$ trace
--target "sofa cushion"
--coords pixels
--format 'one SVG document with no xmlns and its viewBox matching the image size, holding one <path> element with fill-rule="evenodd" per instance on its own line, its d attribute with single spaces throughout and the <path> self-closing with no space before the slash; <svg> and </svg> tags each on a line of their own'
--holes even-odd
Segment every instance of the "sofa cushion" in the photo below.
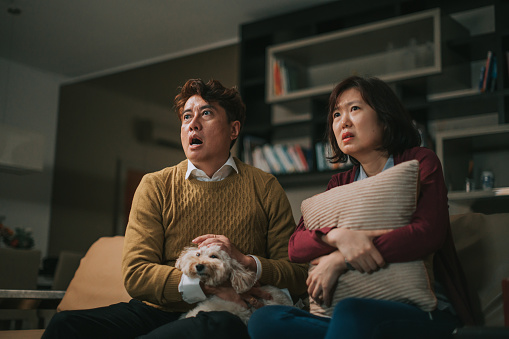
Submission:
<svg viewBox="0 0 509 339">
<path fill-rule="evenodd" d="M 487 215 L 478 213 L 468 213 L 464 214 L 451 216 L 451 228 L 457 252 L 470 289 L 479 297 L 479 301 L 484 317 L 485 326 L 504 326 L 504 319 L 502 293 L 502 279 L 509 277 L 509 248 L 507 240 L 509 236 L 509 213 L 503 213 Z"/>
<path fill-rule="evenodd" d="M 408 224 L 416 206 L 419 169 L 419 164 L 417 160 L 412 160 L 395 166 L 375 176 L 346 185 L 334 188 L 303 201 L 301 208 L 305 224 L 308 229 L 317 229 L 325 227 L 344 227 L 361 230 L 374 229 L 387 229 L 401 227 Z M 331 307 L 321 306 L 310 299 L 310 308 L 312 313 L 323 316 L 331 316 L 335 304 L 342 299 L 348 297 L 362 297 L 397 301 L 415 304 L 425 311 L 433 310 L 436 306 L 436 298 L 433 292 L 427 269 L 423 261 L 390 264 L 378 271 L 371 274 L 363 274 L 356 271 L 349 271 L 340 276 Z M 431 271 L 431 260 L 428 260 L 429 267 Z"/>
<path fill-rule="evenodd" d="M 59 311 L 85 309 L 107 306 L 119 302 L 128 302 L 131 298 L 124 287 L 121 269 L 121 264 L 124 236 L 116 236 L 114 237 L 103 237 L 97 240 L 89 249 L 86 254 L 81 260 L 80 264 L 70 283 L 62 300 L 57 309 Z"/>
</svg>

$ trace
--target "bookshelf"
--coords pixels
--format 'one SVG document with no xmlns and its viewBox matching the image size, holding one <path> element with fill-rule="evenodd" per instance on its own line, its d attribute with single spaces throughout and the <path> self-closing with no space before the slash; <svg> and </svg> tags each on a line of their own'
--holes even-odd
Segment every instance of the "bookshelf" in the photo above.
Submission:
<svg viewBox="0 0 509 339">
<path fill-rule="evenodd" d="M 509 177 L 506 172 L 509 164 L 509 124 L 504 125 L 488 126 L 476 128 L 439 132 L 436 136 L 436 152 L 443 165 L 444 176 L 449 190 L 449 201 L 451 205 L 475 210 L 478 203 L 497 204 L 506 204 L 509 199 Z M 494 175 L 495 180 L 493 189 L 483 190 L 480 179 L 482 172 L 487 170 L 491 171 Z M 473 189 L 467 193 L 465 184 L 467 176 L 472 178 L 474 185 Z M 506 213 L 508 208 L 502 208 Z"/>
<path fill-rule="evenodd" d="M 509 9 L 508 1 L 479 0 L 475 4 L 457 0 L 450 0 L 445 4 L 437 2 L 416 2 L 396 0 L 364 1 L 355 7 L 343 2 L 334 2 L 279 16 L 241 25 L 240 90 L 248 110 L 246 126 L 241 136 L 257 137 L 269 144 L 298 144 L 308 149 L 310 156 L 309 170 L 303 173 L 281 173 L 277 175 L 284 187 L 297 187 L 304 182 L 308 185 L 326 185 L 331 174 L 341 169 L 319 171 L 316 145 L 324 140 L 328 96 L 334 85 L 349 74 L 372 75 L 382 78 L 391 85 L 415 120 L 424 127 L 435 120 L 474 116 L 496 112 L 499 124 L 509 123 L 509 78 L 505 52 L 509 50 L 509 23 L 503 16 Z M 481 93 L 478 88 L 480 68 L 485 62 L 489 50 L 497 57 L 497 77 L 493 82 L 493 89 Z M 277 92 L 274 74 L 275 65 L 279 65 L 282 77 L 288 77 L 285 86 Z M 488 23 L 487 27 L 470 27 L 467 22 Z M 249 150 L 241 148 L 241 158 Z"/>
<path fill-rule="evenodd" d="M 329 94 L 338 80 L 354 74 L 362 73 L 377 76 L 386 81 L 393 81 L 440 73 L 442 69 L 441 54 L 441 21 L 439 8 L 407 15 L 295 41 L 271 46 L 267 49 L 267 58 L 266 77 L 268 81 L 266 97 L 267 102 L 272 103 Z M 454 30 L 467 35 L 466 30 L 456 23 Z"/>
</svg>

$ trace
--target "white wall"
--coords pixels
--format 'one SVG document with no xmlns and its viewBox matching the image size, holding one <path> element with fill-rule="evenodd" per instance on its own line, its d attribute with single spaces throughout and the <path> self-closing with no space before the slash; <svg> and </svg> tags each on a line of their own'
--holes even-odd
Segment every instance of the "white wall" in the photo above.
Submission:
<svg viewBox="0 0 509 339">
<path fill-rule="evenodd" d="M 20 227 L 32 229 L 35 241 L 35 247 L 41 250 L 43 258 L 47 251 L 50 216 L 51 194 L 55 148 L 59 92 L 60 84 L 67 80 L 65 77 L 40 71 L 20 64 L 10 62 L 0 58 L 0 122 L 44 135 L 45 139 L 44 153 L 44 168 L 42 172 L 26 174 L 19 174 L 0 172 L 0 216 L 4 216 L 4 225 L 11 228 Z"/>
</svg>

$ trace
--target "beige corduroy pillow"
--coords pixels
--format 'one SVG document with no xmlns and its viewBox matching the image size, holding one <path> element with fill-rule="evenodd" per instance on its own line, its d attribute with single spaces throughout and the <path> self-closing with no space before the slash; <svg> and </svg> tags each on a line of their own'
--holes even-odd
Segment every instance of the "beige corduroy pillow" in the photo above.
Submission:
<svg viewBox="0 0 509 339">
<path fill-rule="evenodd" d="M 408 224 L 415 209 L 418 193 L 419 171 L 419 164 L 418 160 L 412 160 L 397 165 L 375 176 L 349 184 L 334 188 L 305 200 L 301 203 L 301 210 L 306 228 L 313 230 L 325 227 L 344 227 L 361 230 L 391 229 L 401 227 Z M 326 307 L 310 300 L 310 309 L 313 314 L 330 317 L 337 302 L 347 297 L 358 297 L 397 301 L 416 305 L 426 312 L 435 309 L 437 301 L 431 286 L 431 281 L 428 271 L 432 275 L 431 260 L 427 271 L 424 261 L 418 261 L 402 263 L 393 263 L 371 274 L 363 274 L 356 271 L 349 271 L 340 276 L 331 307 Z"/>
</svg>

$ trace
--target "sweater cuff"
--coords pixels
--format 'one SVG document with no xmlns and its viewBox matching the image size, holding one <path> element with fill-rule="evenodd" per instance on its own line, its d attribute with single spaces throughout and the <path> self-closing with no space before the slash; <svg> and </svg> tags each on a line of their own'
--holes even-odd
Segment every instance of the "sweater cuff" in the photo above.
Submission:
<svg viewBox="0 0 509 339">
<path fill-rule="evenodd" d="M 182 273 L 178 272 L 172 272 L 174 273 L 170 274 L 166 282 L 166 284 L 164 288 L 164 298 L 166 302 L 176 302 L 181 301 L 183 300 L 181 295 L 178 290 L 178 288 L 182 275 Z"/>
</svg>

